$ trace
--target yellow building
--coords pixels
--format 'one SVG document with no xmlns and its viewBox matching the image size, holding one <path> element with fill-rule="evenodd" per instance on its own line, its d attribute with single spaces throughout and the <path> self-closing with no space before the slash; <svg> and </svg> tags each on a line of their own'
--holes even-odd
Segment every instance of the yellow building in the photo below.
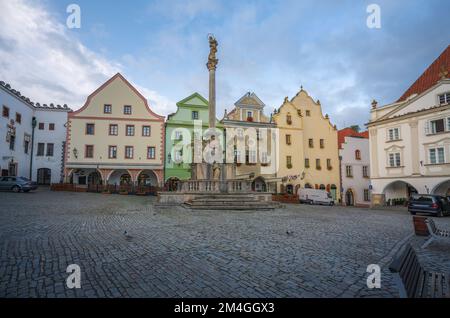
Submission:
<svg viewBox="0 0 450 318">
<path fill-rule="evenodd" d="M 259 192 L 275 192 L 276 183 L 275 182 L 276 174 L 275 165 L 272 165 L 276 149 L 272 149 L 271 135 L 274 131 L 275 125 L 264 113 L 265 105 L 254 92 L 248 92 L 234 104 L 234 108 L 223 117 L 222 122 L 227 133 L 227 146 L 233 146 L 234 171 L 232 179 L 246 179 L 252 181 L 252 190 Z M 230 132 L 233 131 L 234 138 L 230 141 Z M 227 162 L 233 162 L 228 158 Z"/>
<path fill-rule="evenodd" d="M 137 91 L 122 75 L 118 73 L 110 79 L 88 97 L 86 103 L 78 110 L 69 114 L 67 129 L 67 138 L 65 174 L 67 182 L 87 187 L 100 185 L 129 186 L 141 185 L 150 186 L 161 186 L 163 181 L 164 127 L 164 117 L 156 114 L 150 109 L 146 98 Z"/>
<path fill-rule="evenodd" d="M 328 190 L 336 201 L 340 197 L 339 182 L 340 178 L 339 171 L 339 159 L 336 126 L 331 125 L 328 115 L 323 116 L 320 102 L 312 99 L 303 88 L 290 100 L 286 97 L 281 107 L 274 113 L 273 118 L 279 130 L 279 164 L 277 177 L 281 179 L 278 183 L 278 192 L 296 193 L 300 186 Z"/>
</svg>

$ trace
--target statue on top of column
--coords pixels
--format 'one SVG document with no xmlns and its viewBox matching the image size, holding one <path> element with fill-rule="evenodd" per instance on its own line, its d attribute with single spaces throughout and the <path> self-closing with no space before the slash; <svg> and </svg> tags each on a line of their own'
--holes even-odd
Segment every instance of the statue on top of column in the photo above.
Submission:
<svg viewBox="0 0 450 318">
<path fill-rule="evenodd" d="M 216 58 L 217 48 L 218 44 L 216 39 L 215 39 L 213 35 L 209 35 L 209 39 L 210 51 L 208 58 L 207 66 L 208 70 L 216 69 L 216 67 L 218 63 L 218 59 Z"/>
</svg>

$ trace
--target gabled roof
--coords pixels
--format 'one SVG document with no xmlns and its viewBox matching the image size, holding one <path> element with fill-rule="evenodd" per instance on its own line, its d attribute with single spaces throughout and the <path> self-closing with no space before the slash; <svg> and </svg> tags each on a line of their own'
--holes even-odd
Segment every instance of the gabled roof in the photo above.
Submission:
<svg viewBox="0 0 450 318">
<path fill-rule="evenodd" d="M 238 100 L 235 104 L 235 106 L 239 107 L 246 106 L 256 106 L 262 108 L 266 105 L 258 98 L 258 97 L 255 93 L 251 92 L 248 92 Z"/>
<path fill-rule="evenodd" d="M 338 145 L 339 149 L 342 149 L 342 145 L 345 141 L 345 137 L 351 137 L 364 138 L 368 139 L 369 138 L 369 134 L 368 131 L 358 132 L 349 127 L 347 128 L 345 128 L 338 131 Z"/>
<path fill-rule="evenodd" d="M 69 114 L 69 117 L 74 117 L 88 107 L 93 97 L 103 90 L 105 88 L 115 80 L 119 78 L 142 100 L 149 114 L 150 114 L 156 118 L 160 121 L 164 121 L 165 117 L 157 114 L 150 109 L 147 98 L 145 98 L 121 73 L 117 73 L 109 79 L 88 96 L 84 105 L 79 109 Z"/>
<path fill-rule="evenodd" d="M 450 76 L 450 44 L 441 54 L 423 73 L 406 91 L 397 101 L 398 102 L 404 101 L 410 96 L 414 94 L 419 95 L 433 86 L 440 80 L 444 77 L 449 78 Z"/>
<path fill-rule="evenodd" d="M 203 106 L 208 107 L 209 103 L 207 99 L 206 99 L 201 95 L 199 93 L 195 92 L 189 96 L 178 102 L 177 101 L 177 106 L 184 105 L 188 105 Z M 202 104 L 197 103 L 199 102 L 194 103 L 190 102 L 196 99 L 198 99 L 200 100 Z"/>
</svg>

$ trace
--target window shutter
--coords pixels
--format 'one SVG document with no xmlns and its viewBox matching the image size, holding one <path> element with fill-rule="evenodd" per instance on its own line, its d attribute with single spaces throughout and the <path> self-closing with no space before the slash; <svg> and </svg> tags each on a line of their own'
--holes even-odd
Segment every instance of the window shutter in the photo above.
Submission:
<svg viewBox="0 0 450 318">
<path fill-rule="evenodd" d="M 425 133 L 426 135 L 430 133 L 430 123 L 427 121 L 425 124 Z"/>
</svg>

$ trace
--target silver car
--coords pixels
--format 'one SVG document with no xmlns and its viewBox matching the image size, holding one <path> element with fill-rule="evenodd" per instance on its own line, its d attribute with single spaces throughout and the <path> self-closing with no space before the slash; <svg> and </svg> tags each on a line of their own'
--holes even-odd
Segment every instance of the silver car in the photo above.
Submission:
<svg viewBox="0 0 450 318">
<path fill-rule="evenodd" d="M 0 177 L 0 190 L 11 190 L 15 192 L 19 192 L 21 191 L 26 192 L 37 189 L 37 183 L 33 182 L 28 179 L 24 177 L 6 176 L 2 177 Z"/>
</svg>

